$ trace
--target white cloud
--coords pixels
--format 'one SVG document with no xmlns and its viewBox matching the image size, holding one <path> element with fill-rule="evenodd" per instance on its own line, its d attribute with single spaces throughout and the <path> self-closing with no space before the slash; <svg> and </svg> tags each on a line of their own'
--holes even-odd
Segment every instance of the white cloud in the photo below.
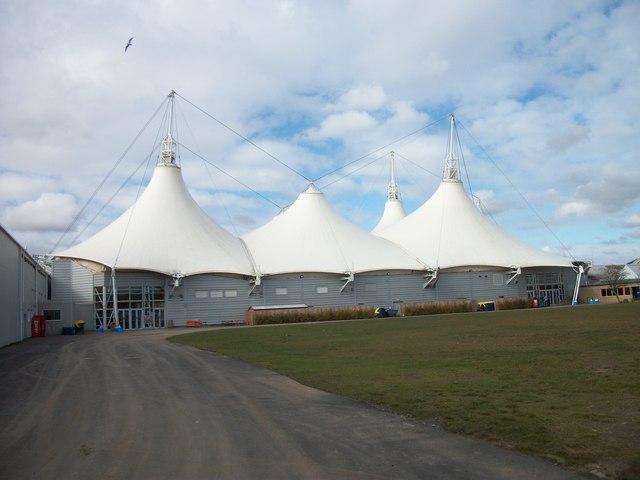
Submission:
<svg viewBox="0 0 640 480">
<path fill-rule="evenodd" d="M 2 213 L 1 221 L 7 228 L 19 231 L 63 231 L 70 224 L 78 210 L 73 197 L 69 194 L 49 193 L 43 193 L 36 199 L 25 202 L 16 206 L 6 207 Z"/>
<path fill-rule="evenodd" d="M 639 38 L 640 2 L 522 0 L 518 2 L 453 0 L 440 5 L 412 0 L 329 2 L 215 2 L 163 0 L 160 6 L 141 0 L 106 2 L 35 1 L 2 3 L 0 41 L 7 46 L 0 75 L 4 100 L 0 128 L 0 219 L 20 241 L 20 228 L 41 232 L 50 221 L 57 232 L 68 224 L 71 200 L 57 212 L 38 202 L 44 196 L 72 194 L 83 205 L 171 89 L 306 176 L 316 177 L 378 149 L 454 111 L 458 119 L 466 165 L 474 190 L 483 194 L 502 225 L 527 225 L 528 230 L 513 231 L 526 241 L 535 235 L 512 188 L 512 183 L 563 231 L 565 243 L 580 243 L 583 252 L 602 251 L 597 238 L 618 238 L 633 228 L 640 201 L 638 188 L 640 139 L 637 135 L 640 73 Z M 378 205 L 362 196 L 385 183 L 388 150 L 395 149 L 401 190 L 408 202 L 418 204 L 432 193 L 441 174 L 446 145 L 446 121 L 378 151 L 381 160 L 330 187 L 337 205 L 362 204 L 366 210 L 353 216 L 367 230 L 383 211 L 384 187 Z M 180 139 L 209 160 L 279 204 L 292 201 L 305 185 L 303 179 L 179 98 Z M 184 178 L 205 206 L 218 194 L 247 199 L 229 214 L 244 226 L 272 217 L 275 207 L 200 161 L 182 149 Z M 162 109 L 95 199 L 105 201 L 154 146 Z M 135 197 L 135 179 L 116 199 L 102 223 L 106 223 Z M 636 236 L 633 241 L 617 246 L 624 257 L 640 256 Z M 56 221 L 40 218 L 35 209 L 40 204 Z M 134 35 L 134 46 L 124 53 L 124 43 Z M 539 246 L 556 241 L 534 238 Z"/>
<path fill-rule="evenodd" d="M 571 126 L 559 133 L 552 136 L 548 139 L 548 145 L 554 150 L 561 153 L 580 142 L 589 138 L 590 134 L 590 129 L 579 126 Z"/>
<path fill-rule="evenodd" d="M 474 190 L 473 194 L 475 198 L 474 201 L 477 205 L 478 199 L 480 203 L 480 210 L 484 213 L 490 215 L 495 215 L 508 210 L 513 206 L 504 199 L 498 198 L 493 190 L 482 189 L 480 190 Z"/>
<path fill-rule="evenodd" d="M 376 125 L 375 119 L 365 112 L 355 111 L 351 110 L 343 113 L 333 114 L 329 115 L 321 124 L 319 128 L 311 130 L 308 134 L 309 139 L 318 140 L 333 138 L 344 138 L 359 132 L 370 129 Z"/>
<path fill-rule="evenodd" d="M 417 111 L 409 101 L 399 101 L 394 103 L 391 107 L 393 111 L 393 115 L 388 122 L 390 124 L 395 124 L 403 126 L 415 125 L 420 126 L 426 125 L 429 121 L 429 116 L 424 112 Z"/>
<path fill-rule="evenodd" d="M 557 216 L 561 217 L 578 216 L 584 216 L 590 213 L 591 209 L 588 203 L 583 201 L 569 201 L 558 208 L 556 212 Z"/>
<path fill-rule="evenodd" d="M 362 85 L 351 89 L 340 97 L 338 104 L 341 109 L 346 110 L 356 110 L 373 111 L 382 108 L 385 104 L 387 99 L 383 88 L 377 84 L 372 84 L 368 85 Z"/>
<path fill-rule="evenodd" d="M 0 172 L 0 202 L 6 202 L 10 203 L 23 201 L 36 198 L 44 191 L 56 190 L 56 181 L 54 178 L 13 172 Z"/>
<path fill-rule="evenodd" d="M 640 214 L 636 213 L 632 214 L 624 220 L 623 221 L 622 223 L 624 227 L 631 228 L 640 227 Z"/>
</svg>

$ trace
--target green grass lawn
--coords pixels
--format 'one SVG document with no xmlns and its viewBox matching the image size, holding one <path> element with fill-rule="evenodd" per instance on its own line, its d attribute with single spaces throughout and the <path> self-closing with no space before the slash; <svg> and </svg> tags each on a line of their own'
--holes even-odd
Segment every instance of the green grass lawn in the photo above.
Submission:
<svg viewBox="0 0 640 480">
<path fill-rule="evenodd" d="M 309 386 L 378 405 L 400 414 L 437 423 L 447 430 L 487 440 L 499 445 L 542 457 L 563 465 L 619 479 L 640 478 L 640 303 L 632 304 L 596 305 L 336 322 L 213 330 L 175 337 L 173 341 L 224 354 L 280 373 Z"/>
</svg>

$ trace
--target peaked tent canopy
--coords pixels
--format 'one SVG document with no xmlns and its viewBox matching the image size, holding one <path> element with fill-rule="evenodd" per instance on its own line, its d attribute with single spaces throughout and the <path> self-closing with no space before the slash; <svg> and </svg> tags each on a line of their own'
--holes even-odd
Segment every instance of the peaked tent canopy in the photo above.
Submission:
<svg viewBox="0 0 640 480">
<path fill-rule="evenodd" d="M 376 235 L 390 240 L 406 249 L 431 268 L 451 268 L 472 266 L 513 268 L 517 267 L 554 266 L 573 267 L 571 261 L 565 257 L 548 253 L 530 246 L 511 236 L 484 216 L 467 196 L 460 180 L 457 161 L 454 151 L 454 135 L 455 125 L 453 114 L 451 120 L 449 151 L 446 158 L 443 180 L 434 194 L 423 205 L 399 222 L 383 230 L 376 231 Z"/>
<path fill-rule="evenodd" d="M 268 275 L 299 272 L 352 273 L 387 270 L 424 270 L 425 266 L 401 248 L 386 240 L 376 237 L 352 224 L 340 216 L 327 201 L 323 194 L 312 183 L 288 209 L 263 226 L 242 236 L 251 252 L 255 266 L 261 275 Z"/>
<path fill-rule="evenodd" d="M 412 253 L 424 263 L 434 268 L 451 268 L 465 266 L 521 267 L 544 266 L 572 266 L 570 259 L 548 253 L 530 246 L 509 235 L 483 215 L 466 195 L 461 182 L 444 180 L 428 201 L 404 219 L 377 234 L 396 243 Z"/>
<path fill-rule="evenodd" d="M 175 163 L 176 153 L 176 143 L 172 135 L 174 91 L 169 94 L 167 131 L 162 143 L 160 160 L 146 189 L 134 205 L 112 223 L 82 243 L 53 255 L 60 258 L 71 258 L 83 263 L 107 267 L 112 269 L 153 271 L 177 277 L 205 273 L 223 273 L 247 275 L 254 275 L 254 270 L 243 242 L 220 227 L 199 207 L 186 188 L 179 166 Z"/>
<path fill-rule="evenodd" d="M 110 268 L 154 271 L 168 275 L 179 274 L 186 276 L 201 273 L 224 273 L 253 275 L 253 269 L 248 255 L 242 242 L 212 221 L 193 199 L 185 186 L 180 168 L 173 163 L 162 163 L 157 165 L 149 184 L 136 203 L 112 223 L 87 240 L 55 255 L 100 264 Z"/>
<path fill-rule="evenodd" d="M 373 228 L 372 233 L 375 233 L 387 228 L 405 217 L 406 213 L 401 199 L 395 175 L 395 164 L 394 151 L 391 152 L 390 173 L 390 178 L 388 188 L 388 195 L 387 200 L 385 203 L 383 214 L 377 225 Z"/>
<path fill-rule="evenodd" d="M 383 214 L 379 222 L 371 232 L 375 234 L 387 228 L 403 219 L 406 215 L 402 201 L 398 199 L 388 199 L 385 203 Z"/>
</svg>

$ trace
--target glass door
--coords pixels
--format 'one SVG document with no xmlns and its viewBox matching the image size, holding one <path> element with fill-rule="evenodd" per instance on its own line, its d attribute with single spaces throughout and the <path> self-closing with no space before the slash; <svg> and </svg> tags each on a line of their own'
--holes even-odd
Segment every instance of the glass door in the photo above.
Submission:
<svg viewBox="0 0 640 480">
<path fill-rule="evenodd" d="M 164 308 L 157 308 L 155 309 L 154 310 L 154 317 L 153 315 L 154 324 L 153 326 L 157 328 L 165 328 Z"/>
<path fill-rule="evenodd" d="M 130 311 L 127 309 L 120 309 L 122 310 L 118 310 L 118 315 L 119 325 L 124 329 L 130 329 Z"/>
<path fill-rule="evenodd" d="M 134 329 L 138 329 L 143 328 L 143 320 L 142 309 L 131 309 L 130 312 L 130 318 L 131 326 L 130 328 Z"/>
</svg>

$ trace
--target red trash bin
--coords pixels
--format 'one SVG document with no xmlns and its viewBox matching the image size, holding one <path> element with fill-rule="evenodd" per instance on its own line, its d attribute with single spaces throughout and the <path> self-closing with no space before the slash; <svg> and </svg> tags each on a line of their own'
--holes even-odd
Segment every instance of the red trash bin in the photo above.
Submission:
<svg viewBox="0 0 640 480">
<path fill-rule="evenodd" d="M 46 334 L 46 317 L 43 315 L 35 315 L 32 317 L 31 328 L 32 326 L 31 333 L 31 337 L 44 337 Z"/>
</svg>

